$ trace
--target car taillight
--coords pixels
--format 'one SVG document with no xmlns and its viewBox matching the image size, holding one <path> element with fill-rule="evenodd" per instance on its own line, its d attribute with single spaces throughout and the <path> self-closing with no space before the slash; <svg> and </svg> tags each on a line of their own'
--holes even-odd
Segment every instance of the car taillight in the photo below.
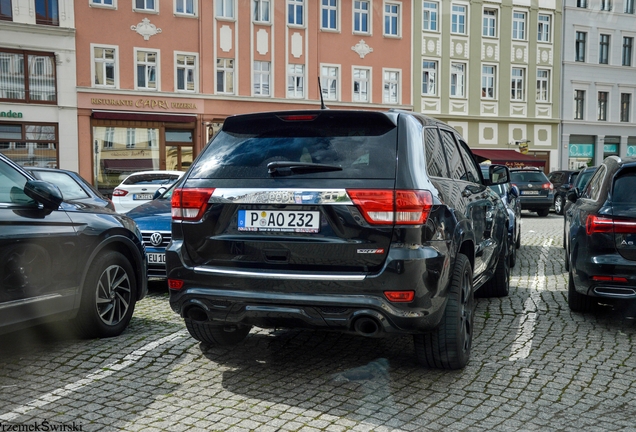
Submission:
<svg viewBox="0 0 636 432">
<path fill-rule="evenodd" d="M 549 183 L 544 183 L 542 186 L 543 189 L 548 189 L 553 190 L 554 188 L 553 184 L 548 182 Z"/>
<path fill-rule="evenodd" d="M 636 234 L 636 221 L 609 217 L 603 217 L 595 215 L 588 215 L 586 222 L 586 234 L 588 235 L 596 233 L 606 233 L 627 234 Z"/>
<path fill-rule="evenodd" d="M 408 290 L 410 291 L 384 291 L 385 297 L 391 302 L 409 302 L 413 301 L 416 292 Z"/>
<path fill-rule="evenodd" d="M 172 220 L 196 221 L 200 219 L 207 210 L 210 198 L 215 189 L 213 188 L 179 188 L 174 190 L 171 201 L 172 213 Z"/>
<path fill-rule="evenodd" d="M 599 276 L 595 275 L 590 278 L 594 281 L 602 281 L 600 282 L 606 281 L 625 283 L 627 282 L 627 278 L 623 277 L 609 276 Z"/>
<path fill-rule="evenodd" d="M 358 208 L 367 222 L 374 225 L 390 225 L 394 224 L 403 225 L 420 225 L 426 222 L 432 206 L 432 195 L 429 191 L 415 190 L 390 190 L 358 189 L 352 190 L 348 189 L 347 191 L 353 202 Z"/>
<path fill-rule="evenodd" d="M 175 279 L 168 279 L 168 285 L 169 289 L 178 290 L 182 289 L 184 282 L 183 280 Z"/>
<path fill-rule="evenodd" d="M 116 197 L 126 196 L 129 192 L 125 190 L 119 189 L 114 189 L 112 196 L 118 196 Z"/>
</svg>

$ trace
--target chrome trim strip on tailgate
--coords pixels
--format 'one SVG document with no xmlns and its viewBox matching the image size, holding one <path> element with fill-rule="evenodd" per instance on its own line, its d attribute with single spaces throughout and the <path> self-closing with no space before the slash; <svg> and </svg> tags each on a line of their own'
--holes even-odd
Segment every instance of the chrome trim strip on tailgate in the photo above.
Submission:
<svg viewBox="0 0 636 432">
<path fill-rule="evenodd" d="M 283 189 L 261 188 L 216 188 L 213 193 L 210 199 L 209 203 L 230 203 L 257 204 L 309 204 L 352 205 L 352 202 L 345 189 Z"/>
<path fill-rule="evenodd" d="M 222 276 L 267 279 L 300 280 L 333 281 L 360 281 L 365 279 L 367 275 L 348 275 L 326 274 L 311 274 L 289 273 L 261 272 L 238 270 L 231 270 L 212 267 L 194 267 L 194 272 L 201 274 L 210 274 Z"/>
</svg>

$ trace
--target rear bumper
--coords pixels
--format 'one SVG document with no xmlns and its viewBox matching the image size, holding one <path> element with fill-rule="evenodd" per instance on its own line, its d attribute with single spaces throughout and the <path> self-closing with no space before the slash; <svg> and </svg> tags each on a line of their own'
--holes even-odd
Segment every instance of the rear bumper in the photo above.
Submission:
<svg viewBox="0 0 636 432">
<path fill-rule="evenodd" d="M 522 210 L 534 209 L 544 209 L 549 208 L 553 206 L 554 200 L 554 196 L 555 195 L 551 194 L 546 197 L 534 197 L 524 196 L 520 197 L 521 205 Z"/>
<path fill-rule="evenodd" d="M 589 296 L 608 299 L 612 299 L 616 301 L 627 300 L 636 300 L 636 261 L 631 261 L 624 258 L 617 253 L 606 255 L 588 257 L 584 260 L 578 260 L 573 266 L 572 271 L 576 291 Z M 610 278 L 625 278 L 628 282 L 618 282 L 615 280 L 602 281 L 594 280 L 592 276 L 598 276 Z"/>
</svg>

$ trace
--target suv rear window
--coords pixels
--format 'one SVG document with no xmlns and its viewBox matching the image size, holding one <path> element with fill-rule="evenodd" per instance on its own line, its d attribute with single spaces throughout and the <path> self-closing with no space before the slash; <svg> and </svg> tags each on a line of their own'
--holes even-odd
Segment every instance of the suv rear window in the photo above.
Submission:
<svg viewBox="0 0 636 432">
<path fill-rule="evenodd" d="M 222 129 L 208 145 L 201 156 L 202 163 L 195 164 L 189 178 L 247 178 L 258 179 L 271 178 L 267 166 L 270 162 L 285 161 L 313 164 L 324 164 L 343 168 L 335 171 L 305 171 L 292 174 L 304 178 L 320 178 L 393 179 L 395 175 L 395 165 L 397 146 L 397 127 L 386 114 L 368 112 L 334 113 L 324 112 L 300 113 L 296 115 L 269 113 L 227 119 Z"/>
<path fill-rule="evenodd" d="M 615 178 L 614 183 L 614 187 L 612 197 L 612 203 L 636 203 L 636 171 L 630 171 L 628 172 L 622 172 L 619 177 Z"/>
<path fill-rule="evenodd" d="M 541 183 L 546 183 L 548 180 L 544 173 L 537 171 L 538 172 L 530 171 L 518 171 L 514 172 L 511 172 L 511 182 L 528 182 L 532 183 L 534 182 Z"/>
</svg>

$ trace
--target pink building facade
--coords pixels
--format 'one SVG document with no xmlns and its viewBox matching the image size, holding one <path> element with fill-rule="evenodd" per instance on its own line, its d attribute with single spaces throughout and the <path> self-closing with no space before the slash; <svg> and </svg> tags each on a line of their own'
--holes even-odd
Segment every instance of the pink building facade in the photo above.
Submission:
<svg viewBox="0 0 636 432">
<path fill-rule="evenodd" d="M 331 109 L 412 109 L 412 1 L 293 0 L 162 0 L 101 0 L 80 0 L 75 2 L 78 106 L 79 172 L 107 194 L 128 173 L 145 169 L 186 169 L 227 116 L 246 112 L 320 108 L 320 83 L 325 104 Z"/>
</svg>

